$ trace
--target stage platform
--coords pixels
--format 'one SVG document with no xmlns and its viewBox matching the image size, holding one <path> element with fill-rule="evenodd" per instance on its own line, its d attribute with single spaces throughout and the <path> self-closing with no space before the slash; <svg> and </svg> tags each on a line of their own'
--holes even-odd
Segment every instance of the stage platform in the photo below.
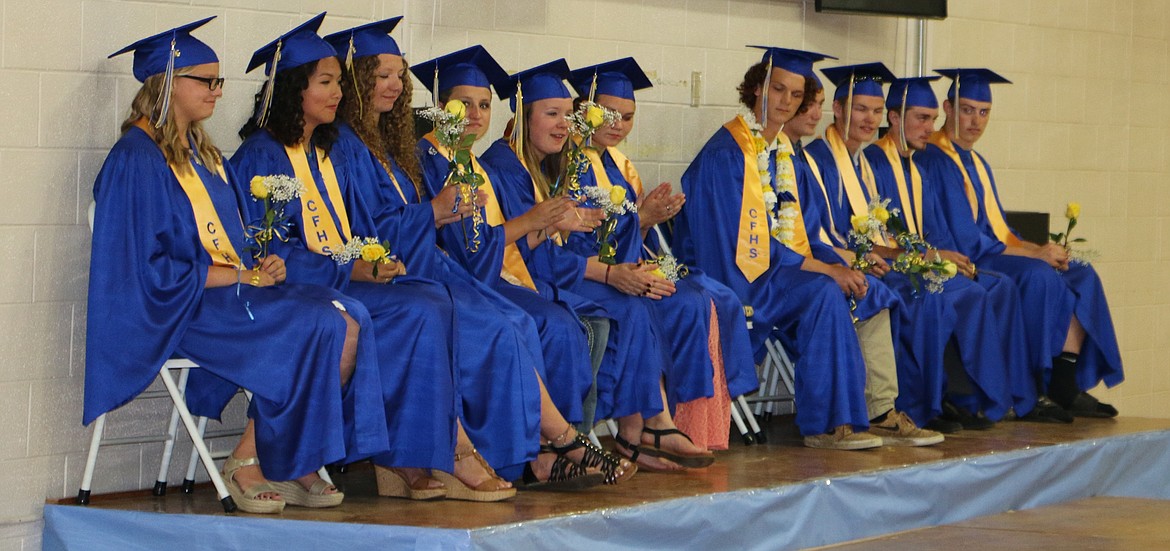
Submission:
<svg viewBox="0 0 1170 551">
<path fill-rule="evenodd" d="M 708 469 L 680 474 L 640 473 L 627 484 L 573 493 L 522 493 L 509 502 L 490 504 L 447 502 L 420 503 L 376 497 L 372 469 L 359 464 L 334 479 L 347 493 L 346 503 L 333 510 L 312 510 L 290 507 L 280 517 L 223 514 L 209 487 L 187 496 L 174 489 L 160 499 L 147 493 L 94 497 L 89 507 L 50 503 L 45 510 L 44 549 L 315 549 L 330 547 L 350 551 L 395 548 L 452 549 L 610 548 L 691 549 L 781 549 L 823 546 L 1099 496 L 1170 500 L 1170 420 L 1123 418 L 1112 420 L 1079 419 L 1072 426 L 1005 422 L 985 432 L 966 431 L 950 436 L 944 444 L 927 448 L 889 448 L 852 452 L 817 450 L 802 447 L 790 417 L 767 422 L 768 444 L 746 447 L 736 442 Z"/>
</svg>

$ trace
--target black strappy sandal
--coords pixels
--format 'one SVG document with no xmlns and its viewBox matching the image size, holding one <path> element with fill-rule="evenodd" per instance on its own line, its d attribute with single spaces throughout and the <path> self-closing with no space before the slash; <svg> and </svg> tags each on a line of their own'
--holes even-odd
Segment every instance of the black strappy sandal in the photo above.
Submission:
<svg viewBox="0 0 1170 551">
<path fill-rule="evenodd" d="M 581 461 L 575 465 L 585 469 L 596 468 L 602 471 L 605 476 L 604 480 L 605 484 L 616 484 L 632 477 L 638 469 L 637 465 L 629 461 L 627 465 L 622 465 L 623 459 L 611 453 L 596 446 L 584 435 L 577 433 L 576 437 L 568 444 L 562 447 L 548 446 L 550 450 L 562 458 L 568 460 L 567 454 L 578 449 L 584 449 Z"/>
<path fill-rule="evenodd" d="M 661 437 L 675 434 L 680 435 L 693 443 L 689 436 L 676 428 L 666 429 L 655 429 L 643 427 L 642 433 L 654 435 L 654 446 L 640 446 L 640 451 L 646 455 L 668 460 L 686 468 L 703 468 L 711 465 L 715 459 L 713 455 L 701 456 L 685 456 L 669 452 L 661 448 Z M 619 444 L 632 449 L 624 439 L 618 439 Z"/>
<path fill-rule="evenodd" d="M 605 483 L 606 475 L 600 472 L 589 473 L 585 468 L 558 454 L 551 467 L 547 480 L 540 480 L 532 469 L 531 462 L 526 463 L 521 479 L 512 483 L 519 489 L 541 491 L 571 491 L 585 489 Z M 555 449 L 550 446 L 542 445 L 539 453 L 557 453 Z"/>
</svg>

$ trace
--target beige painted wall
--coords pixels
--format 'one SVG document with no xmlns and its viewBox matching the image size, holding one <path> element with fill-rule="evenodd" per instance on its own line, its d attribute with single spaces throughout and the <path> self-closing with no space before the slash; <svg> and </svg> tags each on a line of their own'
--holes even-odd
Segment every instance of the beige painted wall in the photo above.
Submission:
<svg viewBox="0 0 1170 551">
<path fill-rule="evenodd" d="M 0 328 L 0 489 L 0 550 L 40 548 L 41 503 L 76 492 L 89 430 L 80 427 L 88 240 L 85 218 L 92 183 L 137 84 L 129 75 L 130 59 L 105 60 L 105 55 L 143 36 L 211 14 L 221 16 L 196 34 L 220 52 L 229 88 L 210 127 L 224 150 L 236 148 L 235 131 L 246 117 L 258 80 L 241 72 L 252 50 L 320 10 L 330 10 L 325 32 L 404 13 L 407 24 L 396 34 L 410 58 L 419 60 L 481 42 L 512 72 L 564 55 L 574 67 L 633 54 L 650 73 L 657 87 L 640 95 L 638 123 L 627 149 L 647 179 L 675 182 L 704 139 L 735 112 L 734 85 L 758 55 L 741 47 L 745 44 L 771 44 L 832 53 L 846 62 L 881 60 L 904 75 L 907 22 L 901 19 L 815 14 L 810 0 L 232 0 L 4 0 L 0 32 L 0 194 Z M 1167 16 L 1158 0 L 951 0 L 951 18 L 929 24 L 927 66 L 992 66 L 1016 83 L 997 88 L 993 122 L 979 147 L 996 169 L 1005 203 L 1014 210 L 1048 210 L 1058 219 L 1066 201 L 1079 200 L 1085 208 L 1078 232 L 1102 253 L 1097 265 L 1108 289 L 1129 381 L 1099 395 L 1117 404 L 1125 415 L 1170 417 L 1170 376 L 1161 363 L 1158 344 L 1170 341 L 1164 273 L 1170 266 L 1170 198 L 1164 122 L 1170 115 L 1170 103 L 1164 101 L 1168 69 Z M 145 445 L 104 451 L 95 492 L 149 487 L 154 479 L 159 445 Z M 134 434 L 166 421 L 164 404 L 136 404 L 111 423 L 111 433 Z M 701 107 L 689 107 L 692 71 L 702 74 Z M 507 105 L 497 102 L 496 131 L 502 128 Z M 228 416 L 238 425 L 239 410 Z"/>
</svg>

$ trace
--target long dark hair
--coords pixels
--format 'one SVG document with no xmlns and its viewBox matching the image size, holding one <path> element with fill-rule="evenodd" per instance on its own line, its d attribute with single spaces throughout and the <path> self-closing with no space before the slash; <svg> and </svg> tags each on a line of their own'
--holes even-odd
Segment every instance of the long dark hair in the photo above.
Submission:
<svg viewBox="0 0 1170 551">
<path fill-rule="evenodd" d="M 265 128 L 281 143 L 286 146 L 292 146 L 302 142 L 305 122 L 302 104 L 302 93 L 308 88 L 310 76 L 316 71 L 319 61 L 314 61 L 298 67 L 277 73 L 271 105 Z M 317 125 L 311 138 L 315 146 L 320 147 L 328 153 L 339 135 L 335 124 Z M 256 94 L 253 115 L 239 131 L 239 136 L 244 139 L 261 129 L 257 123 L 262 105 L 263 89 Z"/>
</svg>

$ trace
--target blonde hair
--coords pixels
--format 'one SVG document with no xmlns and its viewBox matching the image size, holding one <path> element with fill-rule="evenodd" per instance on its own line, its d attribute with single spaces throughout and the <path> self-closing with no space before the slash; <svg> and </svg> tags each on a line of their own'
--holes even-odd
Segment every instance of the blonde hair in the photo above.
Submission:
<svg viewBox="0 0 1170 551">
<path fill-rule="evenodd" d="M 160 73 L 147 78 L 131 102 L 130 113 L 121 125 L 123 135 L 140 120 L 148 121 L 148 134 L 161 149 L 168 164 L 186 167 L 191 159 L 191 149 L 184 147 L 172 109 L 165 114 L 165 123 L 157 129 L 151 121 L 157 110 L 156 105 L 161 94 L 166 74 Z M 191 145 L 201 160 L 214 165 L 222 162 L 221 153 L 213 144 L 209 134 L 203 129 L 200 121 L 192 121 L 188 128 L 192 141 Z M 175 76 L 190 74 L 193 69 L 189 67 L 175 70 Z"/>
</svg>

